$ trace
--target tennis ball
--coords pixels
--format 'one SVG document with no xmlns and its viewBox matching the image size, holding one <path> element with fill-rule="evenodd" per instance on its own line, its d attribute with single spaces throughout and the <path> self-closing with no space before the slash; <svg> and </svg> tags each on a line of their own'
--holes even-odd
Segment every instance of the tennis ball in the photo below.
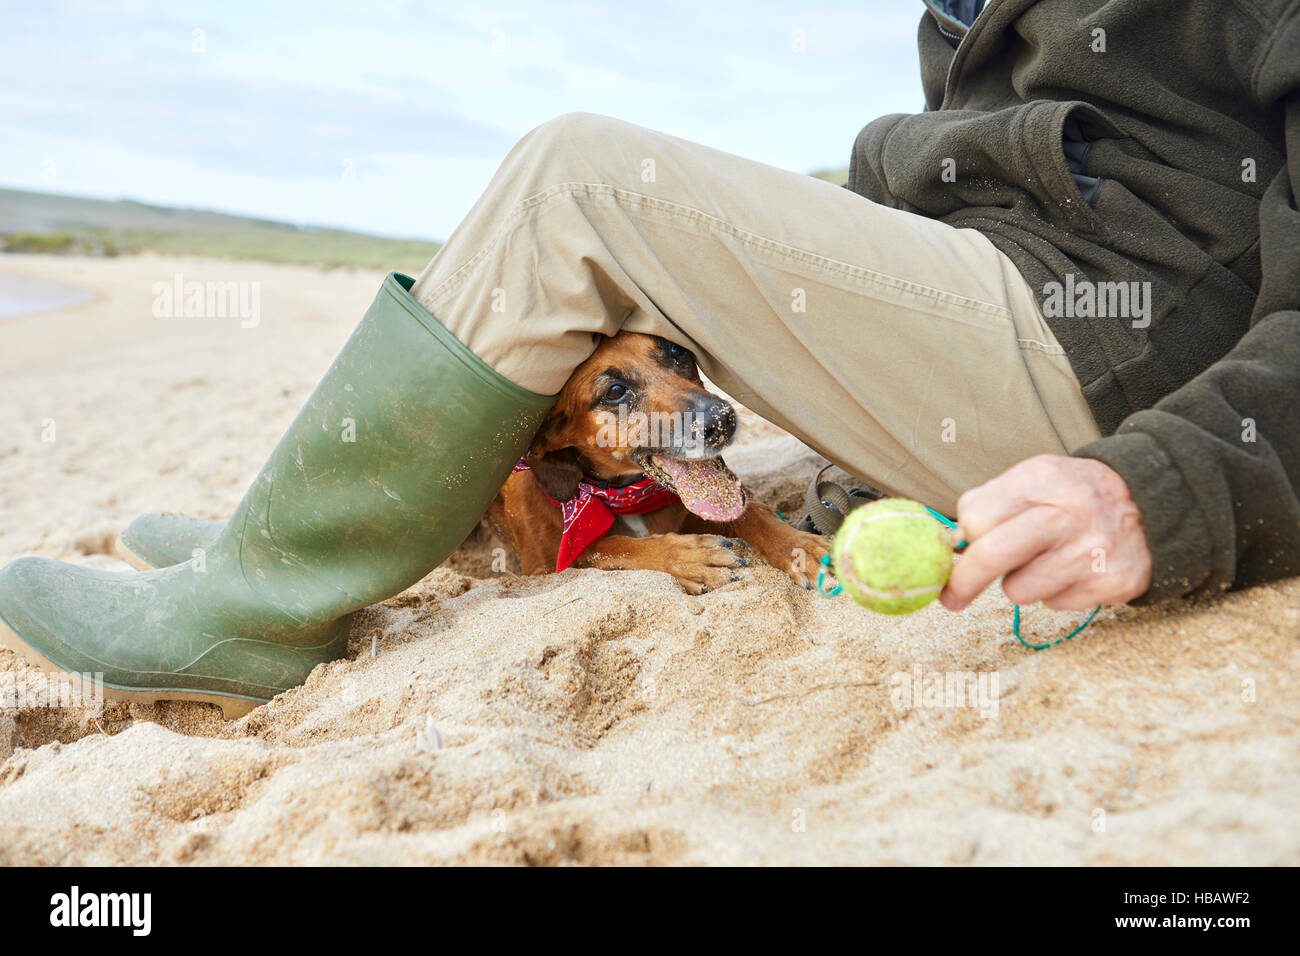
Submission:
<svg viewBox="0 0 1300 956">
<path fill-rule="evenodd" d="M 834 573 L 846 592 L 860 605 L 884 614 L 904 614 L 917 610 L 933 601 L 948 580 L 953 561 L 953 553 L 948 531 L 918 502 L 900 498 L 885 498 L 852 510 L 836 533 L 832 546 Z"/>
</svg>

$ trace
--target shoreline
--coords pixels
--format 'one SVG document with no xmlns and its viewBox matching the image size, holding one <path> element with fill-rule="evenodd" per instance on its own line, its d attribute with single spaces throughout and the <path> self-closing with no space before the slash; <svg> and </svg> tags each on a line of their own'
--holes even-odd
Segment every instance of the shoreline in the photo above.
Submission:
<svg viewBox="0 0 1300 956">
<path fill-rule="evenodd" d="M 0 259 L 0 320 L 19 318 L 75 308 L 95 301 L 98 296 L 95 290 L 64 281 L 56 280 L 11 269 L 7 260 L 20 255 L 11 253 Z"/>
</svg>

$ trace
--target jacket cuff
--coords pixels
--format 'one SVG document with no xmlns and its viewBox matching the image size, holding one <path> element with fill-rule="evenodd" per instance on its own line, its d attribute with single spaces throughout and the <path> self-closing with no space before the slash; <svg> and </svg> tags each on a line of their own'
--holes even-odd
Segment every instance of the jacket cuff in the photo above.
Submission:
<svg viewBox="0 0 1300 956">
<path fill-rule="evenodd" d="M 1140 512 L 1152 561 L 1152 584 L 1146 592 L 1128 603 L 1146 605 L 1187 594 L 1205 582 L 1212 574 L 1212 539 L 1193 492 L 1177 463 L 1151 434 L 1140 432 L 1130 432 L 1101 438 L 1076 450 L 1074 456 L 1095 459 L 1109 466 L 1125 480 Z"/>
</svg>

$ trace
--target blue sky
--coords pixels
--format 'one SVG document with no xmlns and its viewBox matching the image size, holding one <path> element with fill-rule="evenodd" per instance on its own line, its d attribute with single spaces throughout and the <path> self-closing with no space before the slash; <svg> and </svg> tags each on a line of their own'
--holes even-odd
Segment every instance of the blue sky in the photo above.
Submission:
<svg viewBox="0 0 1300 956">
<path fill-rule="evenodd" d="M 830 7 L 771 2 L 593 2 L 586 0 L 325 3 L 261 2 L 0 2 L 0 186 L 205 208 L 394 235 L 442 238 L 452 231 L 517 137 L 552 116 L 578 109 L 608 114 L 799 172 L 845 164 L 856 131 L 877 115 L 922 109 L 915 40 L 921 0 L 870 0 Z"/>
</svg>

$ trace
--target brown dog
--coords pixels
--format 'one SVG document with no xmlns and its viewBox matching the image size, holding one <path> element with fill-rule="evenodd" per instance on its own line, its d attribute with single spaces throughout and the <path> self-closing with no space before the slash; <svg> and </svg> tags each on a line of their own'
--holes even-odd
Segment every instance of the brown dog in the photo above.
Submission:
<svg viewBox="0 0 1300 956">
<path fill-rule="evenodd" d="M 691 352 L 657 336 L 623 333 L 602 339 L 595 352 L 571 375 L 526 455 L 489 508 L 487 522 L 503 539 L 513 542 L 526 575 L 576 567 L 659 570 L 672 574 L 689 593 L 698 594 L 737 578 L 736 569 L 746 563 L 729 538 L 742 538 L 769 563 L 786 571 L 800 585 L 810 587 L 820 559 L 828 550 L 828 539 L 796 530 L 767 506 L 753 500 L 722 461 L 719 453 L 733 441 L 738 420 L 731 404 L 705 390 Z"/>
</svg>

